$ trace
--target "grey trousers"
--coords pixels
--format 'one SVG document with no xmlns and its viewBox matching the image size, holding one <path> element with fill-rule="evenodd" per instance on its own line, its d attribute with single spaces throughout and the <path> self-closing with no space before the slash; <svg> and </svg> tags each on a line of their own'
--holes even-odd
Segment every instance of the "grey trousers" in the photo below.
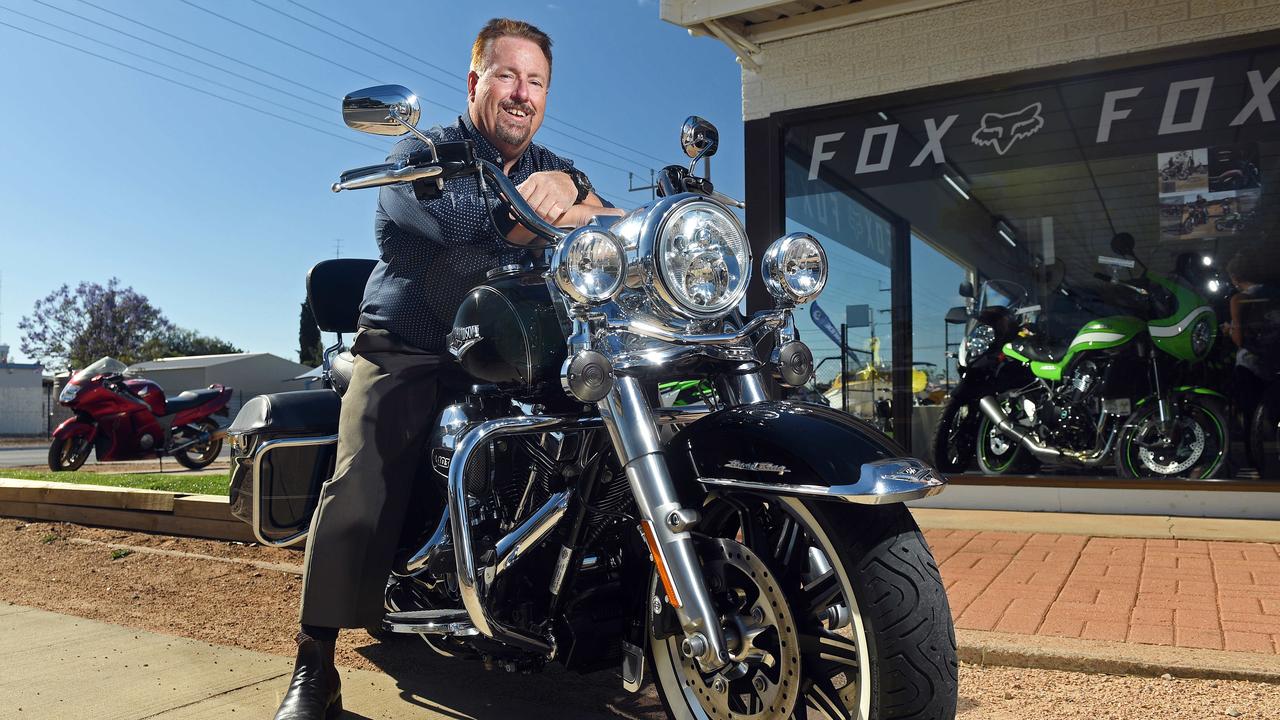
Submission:
<svg viewBox="0 0 1280 720">
<path fill-rule="evenodd" d="M 355 364 L 350 386 L 344 396 L 339 423 L 339 437 L 334 476 L 325 483 L 311 523 L 305 554 L 305 569 L 300 616 L 303 624 L 337 628 L 375 625 L 384 615 L 383 596 L 411 496 L 414 479 L 438 409 L 442 356 L 412 347 L 384 330 L 361 329 L 352 345 Z"/>
</svg>

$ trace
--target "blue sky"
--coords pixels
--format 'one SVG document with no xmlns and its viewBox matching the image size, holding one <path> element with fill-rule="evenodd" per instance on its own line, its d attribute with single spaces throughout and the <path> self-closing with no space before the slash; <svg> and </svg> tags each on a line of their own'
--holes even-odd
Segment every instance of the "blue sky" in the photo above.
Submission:
<svg viewBox="0 0 1280 720">
<path fill-rule="evenodd" d="M 727 47 L 661 21 L 653 0 L 359 3 L 276 0 L 0 0 L 0 84 L 7 98 L 0 120 L 0 336 L 21 360 L 18 320 L 58 284 L 118 278 L 149 297 L 173 322 L 254 350 L 296 359 L 298 315 L 307 267 L 334 254 L 338 239 L 344 257 L 375 257 L 372 191 L 332 194 L 327 187 L 343 169 L 378 162 L 393 141 L 348 131 L 337 112 L 341 96 L 353 89 L 389 81 L 413 88 L 425 101 L 421 126 L 450 122 L 465 106 L 465 74 L 473 35 L 490 16 L 520 17 L 542 27 L 554 38 L 555 66 L 547 119 L 536 139 L 575 159 L 606 197 L 619 204 L 640 204 L 649 193 L 627 193 L 627 168 L 638 174 L 681 160 L 677 128 L 688 114 L 699 114 L 720 126 L 722 147 L 713 164 L 717 189 L 742 196 L 742 134 L 739 68 Z M 146 43 L 155 43 L 269 85 L 273 90 Z M 163 80 L 155 74 L 264 111 L 260 112 Z M 350 42 L 343 41 L 280 14 L 285 12 Z M 306 9 L 310 8 L 374 39 L 362 36 Z M 64 44 L 35 37 L 5 25 L 17 26 Z M 121 66 L 106 58 L 147 70 L 151 75 Z M 246 28 L 200 10 L 212 10 Z"/>
</svg>

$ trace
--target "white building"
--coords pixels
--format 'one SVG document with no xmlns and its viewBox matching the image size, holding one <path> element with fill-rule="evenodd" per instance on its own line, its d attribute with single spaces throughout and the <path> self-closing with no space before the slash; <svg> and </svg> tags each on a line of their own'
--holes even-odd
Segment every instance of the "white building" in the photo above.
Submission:
<svg viewBox="0 0 1280 720">
<path fill-rule="evenodd" d="M 182 391 L 207 387 L 214 383 L 232 387 L 233 393 L 230 404 L 230 417 L 234 417 L 243 403 L 258 395 L 296 390 L 297 384 L 289 381 L 312 369 L 304 365 L 284 359 L 269 353 L 258 352 L 166 358 L 134 364 L 128 368 L 127 374 L 136 377 L 144 377 L 160 384 L 167 396 L 175 395 Z"/>
<path fill-rule="evenodd" d="M 0 362 L 0 435 L 32 435 L 43 434 L 47 428 L 46 405 L 46 394 L 42 382 L 42 365 L 35 363 L 29 364 Z"/>
</svg>

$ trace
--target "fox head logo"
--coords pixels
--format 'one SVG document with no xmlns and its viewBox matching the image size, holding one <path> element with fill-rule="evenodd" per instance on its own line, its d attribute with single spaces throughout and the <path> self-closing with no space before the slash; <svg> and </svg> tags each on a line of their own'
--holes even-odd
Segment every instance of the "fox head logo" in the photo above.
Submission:
<svg viewBox="0 0 1280 720">
<path fill-rule="evenodd" d="M 1004 155 L 1017 140 L 1031 136 L 1043 127 L 1044 121 L 1040 114 L 1042 107 L 1041 102 L 1035 102 L 1016 112 L 1007 114 L 987 113 L 982 116 L 980 126 L 973 134 L 971 140 L 977 146 L 994 146 L 999 155 Z"/>
</svg>

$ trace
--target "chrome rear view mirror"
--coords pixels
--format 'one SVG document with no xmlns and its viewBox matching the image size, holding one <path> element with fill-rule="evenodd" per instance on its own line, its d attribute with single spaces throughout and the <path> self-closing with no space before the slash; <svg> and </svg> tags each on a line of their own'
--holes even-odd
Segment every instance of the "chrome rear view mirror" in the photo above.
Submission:
<svg viewBox="0 0 1280 720">
<path fill-rule="evenodd" d="M 689 116 L 684 122 L 681 129 L 681 144 L 686 156 L 695 160 L 714 155 L 718 147 L 718 130 L 712 123 L 698 116 Z"/>
<path fill-rule="evenodd" d="M 411 131 L 420 118 L 420 105 L 417 96 L 407 88 L 397 85 L 383 85 L 360 90 L 345 96 L 342 105 L 343 119 L 350 128 L 366 133 L 388 136 L 399 136 Z"/>
</svg>

